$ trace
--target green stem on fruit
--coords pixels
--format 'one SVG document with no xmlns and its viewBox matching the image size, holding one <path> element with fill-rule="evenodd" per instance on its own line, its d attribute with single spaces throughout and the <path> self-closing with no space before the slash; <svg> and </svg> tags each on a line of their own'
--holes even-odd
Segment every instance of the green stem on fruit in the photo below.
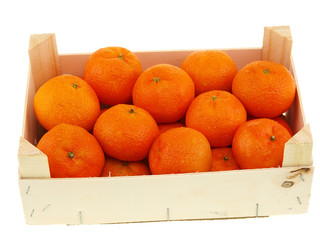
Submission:
<svg viewBox="0 0 320 240">
<path fill-rule="evenodd" d="M 160 78 L 156 77 L 155 77 L 152 79 L 156 82 L 159 82 L 160 80 Z"/>
<path fill-rule="evenodd" d="M 224 156 L 223 159 L 224 160 L 226 161 L 230 159 L 226 156 Z"/>
<path fill-rule="evenodd" d="M 275 141 L 275 136 L 271 136 L 270 140 L 273 141 Z"/>
<path fill-rule="evenodd" d="M 135 113 L 134 109 L 132 107 L 129 112 L 130 113 Z"/>
<path fill-rule="evenodd" d="M 262 71 L 266 74 L 269 74 L 270 72 L 270 71 L 266 69 Z"/>
<path fill-rule="evenodd" d="M 68 152 L 68 157 L 70 158 L 74 158 L 75 156 L 76 155 L 72 152 Z"/>
<path fill-rule="evenodd" d="M 72 87 L 77 88 L 79 86 L 75 83 L 73 83 Z"/>
<path fill-rule="evenodd" d="M 123 59 L 123 55 L 121 53 L 119 56 L 120 59 Z"/>
<path fill-rule="evenodd" d="M 216 100 L 216 96 L 214 96 L 213 95 L 212 100 Z"/>
</svg>

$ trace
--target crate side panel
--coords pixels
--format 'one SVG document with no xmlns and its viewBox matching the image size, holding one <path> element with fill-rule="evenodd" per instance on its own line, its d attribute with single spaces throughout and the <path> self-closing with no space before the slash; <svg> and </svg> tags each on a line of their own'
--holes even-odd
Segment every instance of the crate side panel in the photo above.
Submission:
<svg viewBox="0 0 320 240">
<path fill-rule="evenodd" d="M 98 178 L 33 180 L 21 179 L 19 184 L 25 213 L 26 223 L 31 224 L 87 224 L 156 221 L 209 219 L 224 218 L 267 216 L 281 214 L 305 213 L 308 208 L 313 168 L 298 168 L 284 168 L 245 170 L 223 172 L 191 174 L 182 174 L 124 177 Z M 293 187 L 287 188 L 282 186 L 285 181 L 293 182 Z"/>
<path fill-rule="evenodd" d="M 27 83 L 27 88 L 25 101 L 24 114 L 22 133 L 22 137 L 24 138 L 31 143 L 31 144 L 36 145 L 38 141 L 41 137 L 46 131 L 38 122 L 34 111 L 33 100 L 36 93 L 35 84 L 34 85 L 34 80 L 30 71 L 29 71 Z"/>
<path fill-rule="evenodd" d="M 183 61 L 188 55 L 197 50 L 181 50 L 175 51 L 153 51 L 135 52 L 141 63 L 144 70 L 154 65 L 164 63 L 171 64 L 176 66 L 180 66 Z M 61 65 L 61 70 L 62 74 L 72 74 L 83 78 L 83 73 L 86 61 L 89 57 L 90 53 L 85 53 L 83 54 L 63 54 L 59 56 L 59 60 Z M 218 49 L 227 53 L 235 62 L 239 70 L 248 63 L 257 60 L 261 60 L 261 48 L 253 48 L 251 49 Z"/>
<path fill-rule="evenodd" d="M 61 72 L 63 74 L 71 74 L 82 78 L 85 65 L 86 62 L 90 55 L 89 53 L 85 53 L 81 54 L 63 54 L 59 55 L 59 57 Z"/>
<path fill-rule="evenodd" d="M 286 116 L 289 124 L 293 130 L 294 134 L 300 131 L 306 124 L 306 122 L 303 108 L 301 94 L 299 89 L 299 85 L 294 65 L 293 59 L 291 57 L 291 62 L 289 70 L 293 77 L 294 77 L 296 85 L 296 97 L 291 107 L 287 112 Z"/>
<path fill-rule="evenodd" d="M 61 73 L 57 47 L 56 39 L 55 34 L 34 34 L 30 36 L 29 48 L 28 52 L 29 56 L 31 69 L 34 81 L 35 89 L 38 90 L 40 86 L 50 79 L 60 74 Z"/>
</svg>

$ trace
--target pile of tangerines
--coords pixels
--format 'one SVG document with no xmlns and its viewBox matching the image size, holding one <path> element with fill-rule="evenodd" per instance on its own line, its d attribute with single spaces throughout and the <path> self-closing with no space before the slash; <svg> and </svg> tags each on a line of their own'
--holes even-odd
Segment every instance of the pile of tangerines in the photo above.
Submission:
<svg viewBox="0 0 320 240">
<path fill-rule="evenodd" d="M 162 174 L 200 172 L 277 167 L 282 165 L 284 146 L 293 134 L 283 114 L 289 109 L 295 99 L 296 87 L 294 79 L 290 73 L 283 65 L 267 61 L 256 61 L 248 64 L 238 71 L 237 67 L 231 57 L 224 52 L 218 50 L 196 51 L 187 56 L 179 67 L 164 63 L 155 65 L 143 71 L 140 61 L 134 53 L 122 47 L 108 47 L 97 50 L 89 56 L 84 69 L 83 78 L 71 75 L 62 75 L 52 78 L 40 87 L 34 98 L 34 111 L 39 122 L 47 131 L 36 146 L 47 155 L 51 177 L 85 177 Z"/>
</svg>

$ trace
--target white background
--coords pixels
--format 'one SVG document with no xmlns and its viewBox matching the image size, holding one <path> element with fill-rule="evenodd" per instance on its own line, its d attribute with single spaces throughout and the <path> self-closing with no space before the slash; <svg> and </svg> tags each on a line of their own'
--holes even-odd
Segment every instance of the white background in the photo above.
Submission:
<svg viewBox="0 0 320 240">
<path fill-rule="evenodd" d="M 1 151 L 0 164 L 0 239 L 16 239 L 20 237 L 27 239 L 145 239 L 222 239 L 271 239 L 319 239 L 320 190 L 319 181 L 319 109 L 319 44 L 319 8 L 316 1 L 282 1 L 278 0 L 258 1 L 203 1 L 199 0 L 193 1 L 111 1 L 30 1 L 1 1 L 0 8 L 1 43 L 0 48 L 0 103 Z M 59 53 L 92 52 L 102 47 L 116 45 L 126 47 L 132 51 L 143 50 L 214 48 L 261 47 L 262 43 L 263 26 L 290 25 L 293 38 L 293 54 L 307 122 L 311 124 L 314 141 L 313 153 L 315 170 L 309 213 L 300 215 L 274 216 L 268 218 L 231 220 L 170 222 L 73 226 L 58 225 L 50 226 L 29 226 L 25 224 L 17 179 L 18 165 L 17 156 L 18 142 L 21 132 L 26 82 L 28 69 L 28 45 L 29 35 L 35 33 L 56 33 Z"/>
</svg>

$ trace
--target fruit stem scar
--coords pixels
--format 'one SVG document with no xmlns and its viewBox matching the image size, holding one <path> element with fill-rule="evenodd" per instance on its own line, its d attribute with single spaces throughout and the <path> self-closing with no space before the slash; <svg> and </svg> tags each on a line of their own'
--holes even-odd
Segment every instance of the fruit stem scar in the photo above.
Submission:
<svg viewBox="0 0 320 240">
<path fill-rule="evenodd" d="M 123 55 L 121 53 L 119 56 L 120 59 L 123 59 Z"/>
<path fill-rule="evenodd" d="M 224 155 L 223 160 L 227 161 L 229 159 L 226 155 L 225 157 Z"/>
<path fill-rule="evenodd" d="M 75 156 L 76 155 L 72 152 L 68 152 L 68 157 L 70 158 L 74 158 Z"/>
<path fill-rule="evenodd" d="M 213 95 L 212 100 L 216 100 L 216 96 L 214 96 Z"/>
<path fill-rule="evenodd" d="M 160 80 L 160 78 L 156 77 L 155 77 L 152 79 L 156 82 L 159 82 Z"/>
<path fill-rule="evenodd" d="M 275 141 L 275 136 L 271 136 L 270 140 L 273 141 Z"/>
<path fill-rule="evenodd" d="M 73 83 L 72 87 L 77 88 L 79 86 L 75 83 Z"/>
<path fill-rule="evenodd" d="M 135 113 L 133 108 L 131 108 L 129 112 L 130 113 Z"/>
<path fill-rule="evenodd" d="M 262 71 L 266 74 L 269 74 L 270 72 L 270 71 L 266 69 Z"/>
</svg>

